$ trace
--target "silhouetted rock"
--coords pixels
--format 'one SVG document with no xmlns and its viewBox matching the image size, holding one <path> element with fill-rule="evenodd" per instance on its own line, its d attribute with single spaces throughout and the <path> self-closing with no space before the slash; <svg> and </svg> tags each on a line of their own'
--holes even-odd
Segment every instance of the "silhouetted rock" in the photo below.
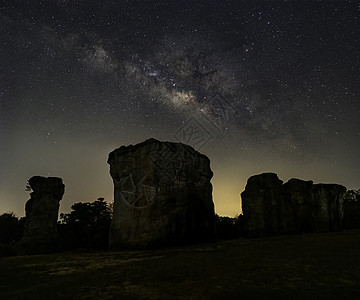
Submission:
<svg viewBox="0 0 360 300">
<path fill-rule="evenodd" d="M 29 181 L 29 185 L 33 191 L 30 195 L 31 197 L 25 204 L 26 218 L 25 229 L 23 238 L 16 244 L 16 248 L 19 254 L 39 254 L 55 252 L 61 249 L 61 244 L 59 236 L 57 232 L 57 224 L 59 205 L 59 201 L 61 200 L 64 193 L 64 185 L 61 178 L 53 177 L 48 177 L 34 176 Z"/>
<path fill-rule="evenodd" d="M 313 181 L 306 181 L 292 178 L 282 186 L 282 192 L 283 198 L 281 199 L 278 219 L 279 218 L 281 220 L 282 226 L 277 233 L 290 233 L 313 232 L 317 231 L 316 224 L 314 219 L 315 215 L 315 204 L 313 196 Z"/>
<path fill-rule="evenodd" d="M 210 162 L 208 158 L 196 151 L 191 147 L 180 143 L 160 142 L 154 139 L 150 139 L 140 144 L 120 147 L 109 154 L 110 173 L 114 183 L 114 210 L 110 233 L 110 247 L 120 247 L 143 248 L 201 241 L 212 239 L 214 235 L 214 225 L 215 217 L 212 196 L 212 187 L 210 180 L 213 174 L 210 168 Z"/>
<path fill-rule="evenodd" d="M 241 194 L 242 200 L 242 207 L 247 231 L 252 235 L 271 234 L 278 231 L 277 209 L 278 205 L 278 201 L 281 196 L 282 182 L 275 173 L 264 173 L 264 174 L 256 175 L 249 178 L 244 192 Z"/>
<path fill-rule="evenodd" d="M 266 173 L 250 177 L 247 183 L 245 190 L 241 195 L 242 199 L 242 204 L 247 232 L 251 236 L 278 234 L 290 233 L 340 231 L 342 228 L 343 204 L 346 188 L 340 185 L 334 184 L 315 184 L 311 181 L 307 181 L 296 179 L 291 179 L 283 185 L 275 173 Z"/>
</svg>

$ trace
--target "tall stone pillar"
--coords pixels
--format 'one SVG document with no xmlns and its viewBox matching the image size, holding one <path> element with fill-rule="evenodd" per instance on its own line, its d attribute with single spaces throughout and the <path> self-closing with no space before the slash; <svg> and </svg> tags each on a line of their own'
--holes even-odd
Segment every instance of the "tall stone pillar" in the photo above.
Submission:
<svg viewBox="0 0 360 300">
<path fill-rule="evenodd" d="M 29 185 L 33 191 L 30 195 L 31 197 L 25 204 L 26 218 L 24 236 L 15 246 L 19 254 L 39 254 L 55 252 L 59 251 L 61 248 L 61 243 L 60 238 L 57 232 L 57 225 L 59 206 L 59 202 L 62 198 L 65 188 L 61 178 L 50 177 L 35 176 L 29 179 Z"/>
<path fill-rule="evenodd" d="M 210 180 L 213 174 L 210 168 L 210 161 L 206 156 L 196 151 L 191 147 L 180 143 L 161 142 L 154 139 L 150 139 L 140 144 L 120 147 L 109 154 L 110 173 L 114 183 L 114 210 L 110 233 L 110 248 L 144 248 L 203 241 L 212 239 L 214 235 L 214 223 L 215 219 L 214 206 L 212 199 L 212 187 Z"/>
</svg>

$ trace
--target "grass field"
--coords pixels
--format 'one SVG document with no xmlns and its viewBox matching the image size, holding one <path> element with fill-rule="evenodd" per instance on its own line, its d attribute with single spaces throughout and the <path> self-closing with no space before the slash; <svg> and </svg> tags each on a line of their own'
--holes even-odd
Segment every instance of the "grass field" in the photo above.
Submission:
<svg viewBox="0 0 360 300">
<path fill-rule="evenodd" d="M 215 243 L 145 251 L 89 252 L 82 251 L 47 255 L 0 258 L 0 299 L 163 299 L 360 299 L 360 230 L 337 233 L 313 234 L 274 237 L 257 239 L 240 239 Z"/>
</svg>

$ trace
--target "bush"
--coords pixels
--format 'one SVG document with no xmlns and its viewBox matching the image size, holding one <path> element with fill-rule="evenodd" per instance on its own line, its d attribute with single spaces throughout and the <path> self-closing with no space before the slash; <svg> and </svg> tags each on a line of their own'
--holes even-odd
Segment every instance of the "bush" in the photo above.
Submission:
<svg viewBox="0 0 360 300">
<path fill-rule="evenodd" d="M 0 216 L 0 243 L 3 244 L 7 245 L 11 245 L 20 240 L 23 235 L 24 230 L 25 218 L 18 219 L 15 215 L 14 213 L 5 213 L 1 215 Z"/>
<path fill-rule="evenodd" d="M 360 190 L 356 191 L 357 190 L 348 190 L 345 197 L 344 202 L 344 210 L 343 225 L 343 229 L 359 229 L 360 227 Z"/>
<path fill-rule="evenodd" d="M 216 232 L 217 238 L 222 239 L 234 239 L 245 235 L 244 224 L 243 215 L 240 215 L 234 218 L 221 216 L 216 215 Z"/>
<path fill-rule="evenodd" d="M 58 230 L 64 241 L 65 247 L 68 249 L 85 248 L 90 248 L 100 250 L 105 250 L 108 246 L 108 239 L 112 214 L 111 207 L 103 198 L 101 198 L 91 203 L 76 203 L 71 207 L 72 211 L 69 213 L 60 215 L 61 222 L 58 226 Z"/>
</svg>

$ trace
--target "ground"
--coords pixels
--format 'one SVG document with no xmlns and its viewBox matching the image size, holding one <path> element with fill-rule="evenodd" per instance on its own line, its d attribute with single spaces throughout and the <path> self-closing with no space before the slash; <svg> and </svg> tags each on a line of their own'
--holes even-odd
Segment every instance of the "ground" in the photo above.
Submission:
<svg viewBox="0 0 360 300">
<path fill-rule="evenodd" d="M 58 254 L 0 258 L 0 299 L 151 299 L 327 299 L 360 299 L 360 230 L 346 232 L 281 236 L 255 239 L 239 239 L 214 243 L 145 251 L 91 252 L 81 251 Z"/>
</svg>

